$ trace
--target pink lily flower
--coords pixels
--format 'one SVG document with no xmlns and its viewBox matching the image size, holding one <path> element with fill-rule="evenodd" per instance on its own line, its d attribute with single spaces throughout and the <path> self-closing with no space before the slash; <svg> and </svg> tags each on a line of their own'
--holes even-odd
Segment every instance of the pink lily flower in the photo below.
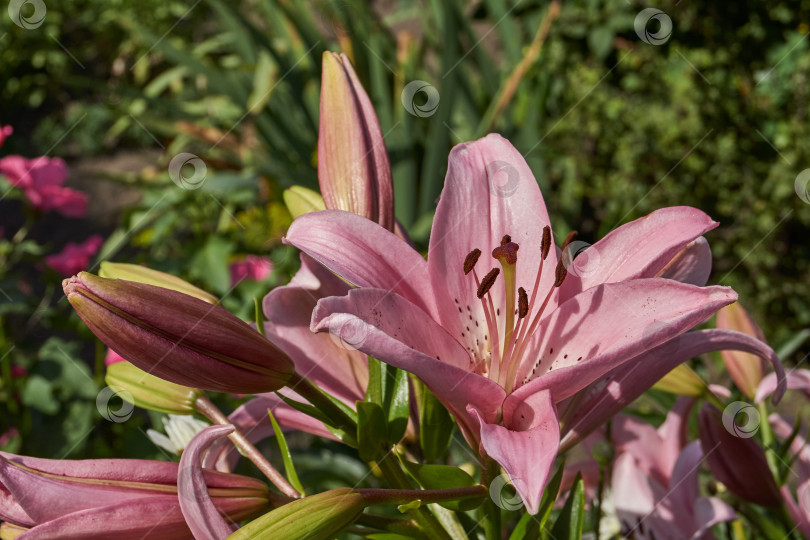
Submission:
<svg viewBox="0 0 810 540">
<path fill-rule="evenodd" d="M 667 208 L 623 227 L 623 235 L 607 236 L 593 254 L 594 273 L 587 267 L 568 272 L 553 245 L 548 215 L 538 185 L 521 155 L 502 137 L 491 135 L 479 141 L 459 145 L 450 153 L 448 174 L 435 217 L 427 261 L 408 244 L 375 223 L 346 212 L 328 210 L 300 216 L 289 229 L 287 240 L 356 287 L 346 296 L 321 299 L 312 316 L 312 330 L 333 332 L 348 325 L 358 329 L 355 345 L 359 350 L 420 377 L 453 413 L 468 442 L 503 466 L 530 512 L 536 512 L 559 443 L 560 431 L 555 406 L 618 366 L 688 330 L 737 298 L 728 287 L 700 287 L 657 277 L 687 245 L 717 225 L 703 213 L 688 207 Z M 474 269 L 482 252 L 488 255 L 478 265 L 482 273 Z M 492 268 L 491 252 L 501 268 Z M 503 278 L 494 286 L 500 269 Z"/>
<path fill-rule="evenodd" d="M 94 235 L 81 243 L 68 243 L 61 252 L 51 255 L 45 257 L 45 264 L 60 274 L 66 276 L 71 276 L 85 270 L 88 266 L 92 257 L 96 254 L 103 244 L 104 240 L 100 235 Z"/>
<path fill-rule="evenodd" d="M 33 206 L 42 211 L 56 211 L 67 217 L 81 218 L 86 214 L 87 196 L 83 193 L 62 186 L 67 177 L 67 167 L 64 161 L 59 158 L 38 157 L 30 160 L 19 156 L 13 155 L 0 159 L 0 173 L 7 177 L 13 185 L 22 189 Z"/>
<path fill-rule="evenodd" d="M 272 272 L 274 267 L 272 262 L 264 257 L 253 255 L 246 255 L 243 259 L 231 263 L 230 267 L 231 279 L 231 285 L 234 286 L 244 280 L 260 282 L 267 278 Z"/>
<path fill-rule="evenodd" d="M 186 539 L 192 537 L 181 506 L 177 488 L 179 467 L 177 463 L 143 460 L 106 459 L 77 461 L 40 459 L 0 452 L 0 520 L 28 529 L 21 538 L 27 539 L 67 538 L 98 539 L 115 538 L 139 540 L 145 537 L 160 539 Z M 235 522 L 256 517 L 268 509 L 268 490 L 265 484 L 254 478 L 205 470 L 203 474 L 205 490 L 218 513 Z"/>
<path fill-rule="evenodd" d="M 718 523 L 736 520 L 737 515 L 729 505 L 717 498 L 699 495 L 698 469 L 704 459 L 704 450 L 698 441 L 687 443 L 687 419 L 694 402 L 690 399 L 681 398 L 667 416 L 666 421 L 657 429 L 632 417 L 620 415 L 612 423 L 611 436 L 618 452 L 612 472 L 612 497 L 626 536 L 635 538 L 676 539 L 686 538 L 699 539 L 712 538 L 710 528 Z"/>
</svg>

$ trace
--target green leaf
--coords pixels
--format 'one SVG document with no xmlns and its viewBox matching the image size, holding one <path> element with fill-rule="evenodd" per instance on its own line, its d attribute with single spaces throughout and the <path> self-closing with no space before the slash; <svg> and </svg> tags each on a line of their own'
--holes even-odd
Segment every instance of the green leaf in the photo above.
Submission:
<svg viewBox="0 0 810 540">
<path fill-rule="evenodd" d="M 359 401 L 356 403 L 358 416 L 357 431 L 358 451 L 360 458 L 366 461 L 374 461 L 378 460 L 386 444 L 387 438 L 387 427 L 386 418 L 383 409 L 376 403 L 364 401 Z"/>
<path fill-rule="evenodd" d="M 437 398 L 420 382 L 419 386 L 421 390 L 420 411 L 420 444 L 424 458 L 428 462 L 434 462 L 446 455 L 452 436 L 454 428 L 454 423 L 450 414 Z"/>
<path fill-rule="evenodd" d="M 261 50 L 259 54 L 254 75 L 253 90 L 248 98 L 247 109 L 251 114 L 256 115 L 260 113 L 267 104 L 270 98 L 272 90 L 276 83 L 278 72 L 277 66 L 268 52 Z"/>
<path fill-rule="evenodd" d="M 558 540 L 568 539 L 569 540 L 578 540 L 582 538 L 584 519 L 585 504 L 584 483 L 579 473 L 578 473 L 565 504 L 560 513 L 551 531 L 550 536 Z"/>
<path fill-rule="evenodd" d="M 778 348 L 777 353 L 778 357 L 783 360 L 791 355 L 810 338 L 810 329 L 803 329 L 794 334 L 783 344 Z"/>
<path fill-rule="evenodd" d="M 215 291 L 220 294 L 226 294 L 230 287 L 230 273 L 228 263 L 229 257 L 234 248 L 232 244 L 223 238 L 211 237 L 205 245 L 193 258 L 190 265 L 189 273 L 192 278 L 200 280 L 207 284 Z"/>
<path fill-rule="evenodd" d="M 613 29 L 601 26 L 588 33 L 588 43 L 589 47 L 595 56 L 600 59 L 604 59 L 611 52 L 615 35 Z"/>
<path fill-rule="evenodd" d="M 384 398 L 383 409 L 387 416 L 388 426 L 388 441 L 394 444 L 398 443 L 404 435 L 407 428 L 410 412 L 410 391 L 407 372 L 387 365 L 384 371 Z"/>
<path fill-rule="evenodd" d="M 475 481 L 469 474 L 457 467 L 446 465 L 422 464 L 401 460 L 405 467 L 422 488 L 430 490 L 448 489 L 470 487 L 476 485 Z M 453 501 L 446 501 L 437 503 L 446 508 L 456 511 L 464 511 L 476 508 L 482 504 L 482 498 L 472 498 Z"/>
<path fill-rule="evenodd" d="M 60 406 L 59 402 L 53 395 L 53 384 L 45 378 L 39 375 L 31 375 L 27 380 L 21 395 L 23 404 L 36 409 L 46 414 L 52 415 L 58 413 Z"/>
<path fill-rule="evenodd" d="M 332 425 L 331 420 L 317 408 L 309 404 L 299 402 L 277 393 L 276 395 L 288 405 L 296 410 L 305 414 L 323 423 L 327 428 L 332 433 L 342 442 L 351 446 L 356 446 L 356 433 L 349 433 Z"/>
<path fill-rule="evenodd" d="M 366 393 L 366 401 L 383 405 L 383 395 L 382 376 L 383 364 L 377 359 L 372 357 L 368 357 L 369 382 L 368 383 Z"/>
<path fill-rule="evenodd" d="M 291 485 L 300 493 L 304 495 L 305 491 L 299 479 L 293 463 L 291 454 L 284 435 L 271 410 L 267 409 L 279 447 L 285 470 L 286 476 Z"/>
</svg>

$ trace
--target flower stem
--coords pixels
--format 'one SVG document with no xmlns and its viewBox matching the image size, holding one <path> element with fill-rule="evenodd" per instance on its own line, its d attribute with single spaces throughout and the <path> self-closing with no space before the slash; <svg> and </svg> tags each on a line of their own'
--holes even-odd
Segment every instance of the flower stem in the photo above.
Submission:
<svg viewBox="0 0 810 540">
<path fill-rule="evenodd" d="M 763 445 L 765 448 L 765 454 L 769 467 L 777 482 L 779 478 L 778 464 L 777 464 L 773 446 L 774 440 L 769 421 L 766 402 L 763 400 L 758 404 L 758 408 L 760 416 L 760 427 Z"/>
<path fill-rule="evenodd" d="M 288 383 L 288 387 L 303 397 L 335 423 L 335 426 L 342 429 L 348 433 L 356 434 L 357 430 L 357 423 L 326 396 L 323 392 L 309 381 L 294 372 Z"/>
<path fill-rule="evenodd" d="M 501 508 L 497 505 L 492 497 L 487 497 L 481 508 L 483 513 L 483 522 L 485 534 L 487 540 L 501 540 L 502 536 L 501 531 Z M 495 461 L 485 457 L 482 466 L 482 479 L 481 483 L 486 486 L 489 486 L 493 479 L 499 475 L 499 466 Z"/>
<path fill-rule="evenodd" d="M 391 452 L 387 452 L 377 463 L 388 483 L 399 490 L 413 491 L 407 477 L 400 467 L 398 462 Z M 421 505 L 419 508 L 409 510 L 409 512 L 426 534 L 432 539 L 451 540 L 449 535 L 429 509 Z"/>
<path fill-rule="evenodd" d="M 286 479 L 280 472 L 276 470 L 249 440 L 237 428 L 228 436 L 242 454 L 252 461 L 256 466 L 284 495 L 294 498 L 298 498 L 302 496 Z M 196 409 L 213 423 L 223 425 L 230 425 L 228 418 L 203 394 L 195 403 Z"/>
</svg>

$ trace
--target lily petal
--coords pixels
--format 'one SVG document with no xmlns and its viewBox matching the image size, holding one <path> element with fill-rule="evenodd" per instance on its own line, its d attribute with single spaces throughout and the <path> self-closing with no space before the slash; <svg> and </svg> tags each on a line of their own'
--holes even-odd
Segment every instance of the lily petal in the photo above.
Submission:
<svg viewBox="0 0 810 540">
<path fill-rule="evenodd" d="M 690 243 L 679 253 L 674 258 L 660 275 L 661 277 L 699 286 L 705 286 L 710 276 L 712 267 L 712 256 L 709 244 L 705 238 L 701 236 Z"/>
<path fill-rule="evenodd" d="M 707 535 L 707 534 L 712 527 L 720 523 L 728 522 L 736 520 L 738 516 L 732 507 L 720 499 L 713 497 L 698 497 L 695 501 L 694 507 L 695 515 L 695 522 L 697 529 L 692 537 L 693 540 L 705 538 L 713 538 Z"/>
<path fill-rule="evenodd" d="M 479 423 L 481 446 L 486 454 L 500 464 L 509 476 L 513 485 L 523 501 L 529 513 L 534 514 L 538 512 L 540 501 L 549 476 L 550 471 L 557 454 L 559 439 L 558 421 L 550 394 L 545 395 L 546 406 L 542 420 L 537 419 L 533 428 L 522 431 L 514 431 L 500 425 L 486 422 L 480 412 L 474 406 L 467 406 L 467 412 Z"/>
<path fill-rule="evenodd" d="M 469 430 L 470 426 L 465 424 L 465 409 L 469 403 L 481 411 L 485 421 L 494 421 L 497 409 L 503 401 L 506 392 L 496 383 L 470 371 L 470 355 L 442 327 L 423 311 L 400 296 L 381 289 L 355 289 L 344 297 L 331 297 L 320 300 L 312 316 L 312 331 L 329 331 L 340 336 L 348 326 L 354 339 L 351 345 L 371 356 L 416 375 L 455 413 L 461 427 Z"/>
<path fill-rule="evenodd" d="M 19 537 L 22 540 L 51 540 L 57 538 L 61 540 L 105 540 L 113 537 L 122 540 L 141 540 L 147 537 L 151 540 L 186 538 L 191 534 L 183 518 L 176 495 L 166 495 L 135 501 L 116 502 L 107 506 L 74 512 L 46 522 L 32 528 Z"/>
<path fill-rule="evenodd" d="M 291 358 L 298 373 L 314 382 L 328 392 L 345 401 L 353 403 L 363 398 L 368 380 L 367 357 L 350 347 L 340 347 L 340 340 L 328 334 L 313 335 L 309 328 L 312 313 L 319 299 L 333 294 L 343 296 L 349 291 L 349 287 L 317 263 L 302 255 L 302 266 L 290 286 L 276 288 L 265 297 L 263 304 L 267 321 L 265 326 L 267 338 Z M 304 283 L 311 286 L 297 286 L 292 283 Z"/>
<path fill-rule="evenodd" d="M 480 249 L 484 254 L 476 271 L 482 277 L 495 263 L 489 255 L 507 234 L 520 246 L 517 267 L 517 282 L 532 293 L 541 256 L 541 231 L 551 224 L 538 184 L 523 157 L 506 139 L 494 133 L 477 141 L 459 144 L 451 150 L 445 183 L 433 222 L 428 255 L 428 266 L 432 282 L 441 284 L 446 297 L 439 302 L 439 321 L 455 335 L 461 335 L 462 329 L 457 307 L 469 306 L 472 320 L 485 321 L 481 302 L 475 297 L 476 289 L 472 277 L 463 273 L 465 257 L 474 249 Z M 557 253 L 552 249 L 545 263 L 539 290 L 543 294 L 550 289 L 555 279 L 554 270 L 557 263 Z M 468 330 L 466 342 L 474 344 L 477 338 L 483 343 L 486 325 Z M 493 287 L 490 292 L 495 306 L 502 306 L 503 287 Z"/>
<path fill-rule="evenodd" d="M 528 357 L 538 359 L 534 367 L 528 364 L 522 366 L 522 377 L 537 377 L 516 390 L 512 395 L 517 399 L 541 389 L 551 388 L 556 403 L 575 393 L 617 366 L 703 322 L 719 309 L 735 300 L 737 295 L 728 287 L 697 287 L 659 278 L 654 278 L 598 285 L 568 300 L 543 322 L 537 334 L 539 343 L 534 344 L 535 353 Z"/>
<path fill-rule="evenodd" d="M 710 329 L 690 332 L 648 351 L 608 373 L 587 390 L 575 413 L 563 430 L 562 449 L 569 448 L 637 398 L 668 372 L 689 359 L 712 351 L 733 349 L 753 353 L 769 359 L 780 383 L 773 400 L 777 403 L 786 390 L 784 370 L 774 351 L 762 342 L 742 333 L 728 330 Z"/>
<path fill-rule="evenodd" d="M 810 370 L 798 369 L 794 369 L 785 373 L 787 389 L 799 390 L 810 397 Z M 778 373 L 768 373 L 762 380 L 757 388 L 755 396 L 755 402 L 758 403 L 764 400 L 775 391 L 777 390 L 779 384 Z"/>
<path fill-rule="evenodd" d="M 180 508 L 184 517 L 196 540 L 220 540 L 231 534 L 236 527 L 229 526 L 220 514 L 211 499 L 205 477 L 201 465 L 202 456 L 215 440 L 226 436 L 234 431 L 234 427 L 230 425 L 213 425 L 202 430 L 194 437 L 183 452 L 180 462 L 177 483 Z"/>
<path fill-rule="evenodd" d="M 420 254 L 399 237 L 373 222 L 353 213 L 337 210 L 327 210 L 305 214 L 292 223 L 284 240 L 304 252 L 336 274 L 358 287 L 380 288 L 392 291 L 414 303 L 429 313 L 435 313 L 435 304 L 428 275 L 427 263 Z"/>
<path fill-rule="evenodd" d="M 589 248 L 595 252 L 596 256 L 589 258 L 588 270 L 567 278 L 561 289 L 561 301 L 601 283 L 608 283 L 640 278 L 650 278 L 659 275 L 684 247 L 719 224 L 697 208 L 683 206 L 663 208 L 617 228 Z"/>
</svg>

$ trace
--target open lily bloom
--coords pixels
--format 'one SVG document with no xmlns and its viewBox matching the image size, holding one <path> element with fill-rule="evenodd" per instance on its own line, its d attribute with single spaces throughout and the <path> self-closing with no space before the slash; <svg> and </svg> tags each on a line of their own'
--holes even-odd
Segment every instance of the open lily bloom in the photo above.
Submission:
<svg viewBox="0 0 810 540">
<path fill-rule="evenodd" d="M 694 402 L 682 397 L 658 429 L 634 418 L 620 415 L 614 420 L 611 435 L 619 453 L 615 461 L 612 476 L 612 491 L 617 513 L 626 536 L 636 538 L 674 539 L 691 538 L 696 539 L 711 538 L 710 528 L 718 523 L 736 520 L 736 514 L 730 506 L 717 498 L 701 496 L 698 483 L 699 467 L 704 458 L 704 451 L 698 441 L 687 444 L 687 417 Z"/>
<path fill-rule="evenodd" d="M 139 539 L 143 538 L 186 539 L 192 535 L 182 510 L 177 488 L 179 464 L 159 461 L 114 459 L 84 460 L 53 460 L 14 455 L 0 452 L 0 519 L 26 531 L 22 537 L 27 539 L 68 538 L 100 539 L 104 538 Z M 267 486 L 258 480 L 246 476 L 199 470 L 216 513 L 224 515 L 232 522 L 250 519 L 264 512 L 269 506 Z"/>
<path fill-rule="evenodd" d="M 454 414 L 468 442 L 503 466 L 531 513 L 536 511 L 561 437 L 555 406 L 618 366 L 682 334 L 737 298 L 728 287 L 701 287 L 660 277 L 689 244 L 717 225 L 702 212 L 688 207 L 667 208 L 624 226 L 590 248 L 587 269 L 560 263 L 562 252 L 553 246 L 549 219 L 540 190 L 523 157 L 503 138 L 492 134 L 479 141 L 459 145 L 450 153 L 448 173 L 434 220 L 427 261 L 408 244 L 375 223 L 347 212 L 329 210 L 302 215 L 291 226 L 286 240 L 358 288 L 341 297 L 321 299 L 312 316 L 312 330 L 335 333 L 352 326 L 355 348 L 420 377 Z M 641 372 L 636 377 L 649 387 L 656 381 Z"/>
</svg>

